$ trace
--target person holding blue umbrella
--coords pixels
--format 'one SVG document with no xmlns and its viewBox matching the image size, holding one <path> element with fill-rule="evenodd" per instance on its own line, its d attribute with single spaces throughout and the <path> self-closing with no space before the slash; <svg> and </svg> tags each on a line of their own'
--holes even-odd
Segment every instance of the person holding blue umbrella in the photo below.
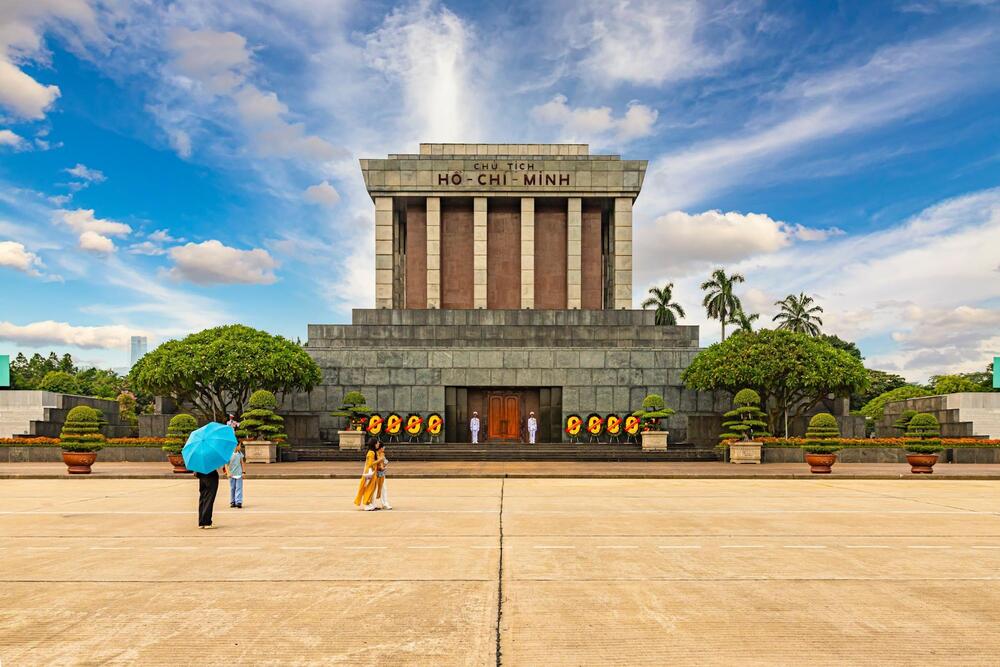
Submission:
<svg viewBox="0 0 1000 667">
<path fill-rule="evenodd" d="M 213 511 L 219 483 L 219 468 L 228 463 L 238 441 L 232 426 L 211 422 L 190 434 L 182 452 L 183 459 L 187 468 L 195 473 L 199 480 L 199 529 L 214 529 L 212 521 Z"/>
</svg>

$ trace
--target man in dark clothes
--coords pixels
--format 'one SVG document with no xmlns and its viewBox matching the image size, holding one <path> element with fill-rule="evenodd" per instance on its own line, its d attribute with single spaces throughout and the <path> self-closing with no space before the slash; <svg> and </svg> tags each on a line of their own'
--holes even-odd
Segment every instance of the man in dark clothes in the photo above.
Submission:
<svg viewBox="0 0 1000 667">
<path fill-rule="evenodd" d="M 213 510 L 219 483 L 219 474 L 217 470 L 214 470 L 210 473 L 195 473 L 199 480 L 199 528 L 204 529 L 210 529 L 214 528 L 212 522 Z"/>
</svg>

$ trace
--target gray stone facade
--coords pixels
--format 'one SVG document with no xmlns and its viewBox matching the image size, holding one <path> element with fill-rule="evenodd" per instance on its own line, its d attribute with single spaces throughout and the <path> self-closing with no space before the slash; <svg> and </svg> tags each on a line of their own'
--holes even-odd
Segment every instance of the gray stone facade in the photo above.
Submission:
<svg viewBox="0 0 1000 667">
<path fill-rule="evenodd" d="M 346 391 L 359 390 L 367 396 L 370 407 L 379 412 L 417 413 L 444 412 L 447 387 L 560 387 L 562 421 L 572 413 L 627 413 L 639 408 L 647 393 L 659 393 L 678 414 L 669 419 L 670 441 L 686 441 L 688 416 L 728 410 L 730 396 L 684 389 L 679 376 L 699 350 L 696 326 L 655 326 L 653 311 L 423 310 L 378 310 L 354 310 L 352 325 L 310 324 L 306 349 L 322 369 L 324 382 L 312 392 L 287 398 L 282 413 L 319 414 L 321 434 L 325 440 L 334 440 L 340 420 L 327 414 L 338 407 Z"/>
</svg>

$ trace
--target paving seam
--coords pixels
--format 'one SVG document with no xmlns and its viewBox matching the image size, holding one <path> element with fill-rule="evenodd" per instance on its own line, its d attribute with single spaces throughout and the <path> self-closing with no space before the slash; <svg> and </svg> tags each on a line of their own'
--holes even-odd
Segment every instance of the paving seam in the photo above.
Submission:
<svg viewBox="0 0 1000 667">
<path fill-rule="evenodd" d="M 504 553 L 503 512 L 504 492 L 505 480 L 501 479 L 501 492 L 498 517 L 499 525 L 498 591 L 497 606 L 496 629 L 496 645 L 495 649 L 496 661 L 496 666 L 501 667 L 502 663 L 501 640 L 501 626 L 503 606 L 503 567 L 504 563 L 503 559 Z"/>
<path fill-rule="evenodd" d="M 888 474 L 839 474 L 819 480 L 811 473 L 735 474 L 646 473 L 580 473 L 482 473 L 478 474 L 418 473 L 394 473 L 393 479 L 638 479 L 738 480 L 742 479 L 765 480 L 813 480 L 818 482 L 832 480 L 894 480 L 920 482 L 937 480 L 952 481 L 1000 481 L 1000 473 L 950 474 L 924 476 L 920 475 Z M 51 474 L 27 473 L 0 473 L 0 479 L 15 480 L 59 479 L 89 479 L 110 480 L 133 479 L 177 479 L 166 474 L 108 474 L 100 473 L 88 477 Z M 284 480 L 315 479 L 356 480 L 357 474 L 339 473 L 321 474 L 292 474 L 260 475 L 253 478 L 259 480 Z"/>
</svg>

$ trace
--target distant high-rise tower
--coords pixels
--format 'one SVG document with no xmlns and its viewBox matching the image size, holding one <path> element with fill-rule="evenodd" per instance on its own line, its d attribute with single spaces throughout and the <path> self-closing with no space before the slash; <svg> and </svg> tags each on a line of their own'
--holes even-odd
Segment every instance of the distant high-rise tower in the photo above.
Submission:
<svg viewBox="0 0 1000 667">
<path fill-rule="evenodd" d="M 148 344 L 147 337 L 143 336 L 132 336 L 130 340 L 130 369 L 148 350 Z"/>
</svg>

